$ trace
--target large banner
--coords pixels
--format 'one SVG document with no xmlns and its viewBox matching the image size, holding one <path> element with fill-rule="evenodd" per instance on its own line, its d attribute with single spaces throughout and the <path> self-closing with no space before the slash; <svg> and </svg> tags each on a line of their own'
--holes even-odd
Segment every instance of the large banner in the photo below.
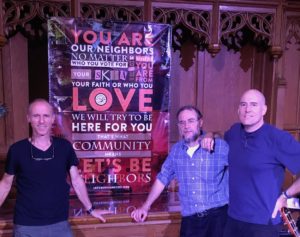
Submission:
<svg viewBox="0 0 300 237">
<path fill-rule="evenodd" d="M 50 91 L 49 100 L 56 108 L 58 114 L 54 133 L 69 140 L 72 144 L 80 160 L 80 172 L 86 183 L 90 193 L 104 194 L 148 192 L 168 152 L 169 122 L 169 95 L 171 26 L 164 24 L 145 23 L 103 22 L 90 19 L 62 18 L 52 18 L 48 23 L 49 85 Z"/>
</svg>

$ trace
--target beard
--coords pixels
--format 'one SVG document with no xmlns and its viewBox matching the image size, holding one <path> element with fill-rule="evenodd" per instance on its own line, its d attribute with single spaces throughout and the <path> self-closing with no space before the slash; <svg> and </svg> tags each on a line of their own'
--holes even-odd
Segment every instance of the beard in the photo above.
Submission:
<svg viewBox="0 0 300 237">
<path fill-rule="evenodd" d="M 198 139 L 201 133 L 200 130 L 199 132 L 195 132 L 192 136 L 188 137 L 186 137 L 183 135 L 182 137 L 185 142 L 185 143 L 190 144 L 188 143 L 194 142 Z"/>
</svg>

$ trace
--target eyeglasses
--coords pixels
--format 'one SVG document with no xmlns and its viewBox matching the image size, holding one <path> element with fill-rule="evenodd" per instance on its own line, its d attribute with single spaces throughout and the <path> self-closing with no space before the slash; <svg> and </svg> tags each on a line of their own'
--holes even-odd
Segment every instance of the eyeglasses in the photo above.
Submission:
<svg viewBox="0 0 300 237">
<path fill-rule="evenodd" d="M 54 147 L 53 141 L 52 143 L 52 156 L 50 157 L 36 157 L 34 156 L 32 147 L 33 147 L 32 143 L 30 143 L 31 145 L 31 157 L 33 160 L 40 161 L 48 161 L 53 159 L 54 157 L 55 152 Z"/>
<path fill-rule="evenodd" d="M 178 124 L 178 126 L 183 127 L 187 125 L 191 125 L 194 124 L 200 120 L 198 119 L 197 119 L 191 118 L 193 119 L 189 119 L 186 121 L 180 121 L 176 124 Z"/>
</svg>

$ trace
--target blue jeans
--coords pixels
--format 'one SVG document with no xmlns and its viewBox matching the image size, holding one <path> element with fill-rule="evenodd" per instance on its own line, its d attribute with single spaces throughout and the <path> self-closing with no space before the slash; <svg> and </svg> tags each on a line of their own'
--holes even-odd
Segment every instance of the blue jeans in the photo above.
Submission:
<svg viewBox="0 0 300 237">
<path fill-rule="evenodd" d="M 14 225 L 14 237 L 73 237 L 73 235 L 68 221 L 64 221 L 62 222 L 61 222 L 49 225 L 37 226 Z"/>
</svg>

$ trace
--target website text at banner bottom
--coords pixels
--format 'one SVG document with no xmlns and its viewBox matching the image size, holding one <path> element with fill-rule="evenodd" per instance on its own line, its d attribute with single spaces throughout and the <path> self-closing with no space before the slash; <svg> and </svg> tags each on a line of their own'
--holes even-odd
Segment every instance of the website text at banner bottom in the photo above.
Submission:
<svg viewBox="0 0 300 237">
<path fill-rule="evenodd" d="M 87 151 L 76 151 L 78 158 L 98 158 L 109 157 L 128 158 L 141 158 L 152 157 L 152 152 L 150 151 L 93 151 L 95 152 Z"/>
</svg>

